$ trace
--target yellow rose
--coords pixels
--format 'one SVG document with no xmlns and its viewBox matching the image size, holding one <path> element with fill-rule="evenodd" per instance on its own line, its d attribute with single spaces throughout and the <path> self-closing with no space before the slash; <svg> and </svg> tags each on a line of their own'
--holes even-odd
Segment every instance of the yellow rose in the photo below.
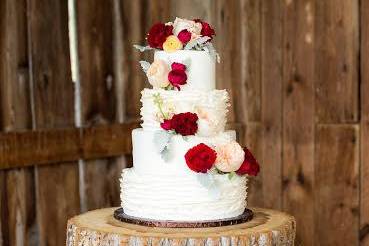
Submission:
<svg viewBox="0 0 369 246">
<path fill-rule="evenodd" d="M 167 52 L 173 52 L 177 50 L 179 50 L 183 48 L 183 44 L 182 43 L 175 35 L 170 35 L 172 36 L 168 36 L 166 40 L 163 44 L 163 50 Z"/>
</svg>

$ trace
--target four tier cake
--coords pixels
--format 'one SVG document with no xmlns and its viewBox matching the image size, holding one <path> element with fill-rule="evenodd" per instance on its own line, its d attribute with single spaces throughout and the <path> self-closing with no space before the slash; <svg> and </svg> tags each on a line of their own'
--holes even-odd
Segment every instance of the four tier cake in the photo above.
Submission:
<svg viewBox="0 0 369 246">
<path fill-rule="evenodd" d="M 141 67 L 146 74 L 151 87 L 143 90 L 141 100 L 142 104 L 141 113 L 142 121 L 141 128 L 132 131 L 133 154 L 133 167 L 123 169 L 121 181 L 121 205 L 125 214 L 133 217 L 153 220 L 198 221 L 220 220 L 238 216 L 245 211 L 247 204 L 247 176 L 255 176 L 259 171 L 259 165 L 248 149 L 240 146 L 236 141 L 236 132 L 232 130 L 225 131 L 227 113 L 229 105 L 229 96 L 226 90 L 216 90 L 215 68 L 220 59 L 212 44 L 215 32 L 209 24 L 199 19 L 191 20 L 176 18 L 174 22 L 154 24 L 147 36 L 148 46 L 135 46 L 141 51 L 154 50 L 154 58 L 153 62 L 140 61 Z"/>
</svg>

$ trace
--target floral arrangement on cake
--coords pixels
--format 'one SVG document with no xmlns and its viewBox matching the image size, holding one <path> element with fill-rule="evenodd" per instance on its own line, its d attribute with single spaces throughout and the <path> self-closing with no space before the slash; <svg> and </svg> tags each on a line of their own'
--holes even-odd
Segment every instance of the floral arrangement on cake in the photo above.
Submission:
<svg viewBox="0 0 369 246">
<path fill-rule="evenodd" d="M 216 146 L 214 149 L 203 143 L 201 143 L 188 150 L 185 156 L 185 159 L 188 167 L 193 171 L 199 173 L 207 173 L 212 170 L 218 173 L 223 174 L 228 174 L 230 179 L 235 175 L 244 175 L 257 176 L 260 170 L 259 164 L 250 151 L 246 148 L 242 149 L 242 148 L 237 142 L 233 141 L 224 145 Z"/>
<path fill-rule="evenodd" d="M 220 122 L 216 116 L 217 112 L 210 112 L 208 108 L 198 105 L 193 105 L 184 109 L 179 105 L 169 105 L 163 99 L 159 93 L 155 93 L 152 99 L 157 108 L 156 113 L 156 119 L 161 129 L 155 132 L 153 141 L 157 151 L 165 161 L 170 161 L 170 144 L 173 137 L 182 137 L 185 142 L 192 136 L 205 137 L 214 136 L 221 131 Z M 196 173 L 208 186 L 213 174 L 227 175 L 231 179 L 236 176 L 248 175 L 255 176 L 258 174 L 260 168 L 258 163 L 250 151 L 246 148 L 242 148 L 236 141 L 232 140 L 225 143 L 218 143 L 214 144 L 204 143 L 200 143 L 190 148 L 184 156 L 185 161 L 189 169 Z M 161 23 L 157 23 L 152 26 L 148 32 L 146 38 L 147 42 L 146 46 L 135 45 L 134 47 L 142 52 L 148 50 L 154 50 L 166 52 L 176 52 L 182 50 L 207 51 L 215 59 L 219 61 L 219 57 L 214 48 L 211 42 L 216 33 L 209 23 L 199 19 L 190 20 L 186 19 L 176 18 L 173 22 Z M 190 61 L 177 59 L 173 60 L 163 60 L 156 58 L 151 64 L 146 61 L 140 61 L 140 65 L 147 76 L 149 82 L 154 89 L 175 90 L 180 91 L 182 86 L 186 85 L 188 77 L 187 71 L 191 68 Z"/>
<path fill-rule="evenodd" d="M 141 51 L 151 50 L 152 49 L 163 50 L 167 52 L 174 52 L 180 50 L 200 50 L 207 51 L 215 56 L 217 55 L 211 41 L 215 35 L 215 31 L 210 24 L 200 19 L 191 20 L 179 18 L 177 17 L 173 22 L 161 23 L 157 23 L 152 26 L 147 34 L 146 38 L 148 45 L 146 46 L 135 45 L 134 47 Z"/>
<path fill-rule="evenodd" d="M 148 45 L 144 46 L 138 45 L 133 46 L 142 52 L 149 50 L 161 50 L 167 52 L 175 52 L 181 50 L 188 50 L 207 51 L 209 55 L 219 62 L 220 58 L 211 42 L 215 33 L 214 29 L 205 21 L 198 19 L 191 20 L 176 18 L 174 22 L 161 23 L 157 23 L 152 26 L 149 31 L 146 38 Z M 155 88 L 162 88 L 166 90 L 180 90 L 182 86 L 187 83 L 187 76 L 186 71 L 189 65 L 187 61 L 177 62 L 172 62 L 171 66 L 164 61 L 160 59 L 155 59 L 153 64 L 143 60 L 139 62 L 143 71 L 144 71 L 148 78 L 149 83 Z"/>
<path fill-rule="evenodd" d="M 241 176 L 246 174 L 252 176 L 256 176 L 259 172 L 260 168 L 258 162 L 247 148 L 243 148 L 235 141 L 230 141 L 230 142 L 213 146 L 209 146 L 204 143 L 201 143 L 188 150 L 184 157 L 187 165 L 194 172 L 202 174 L 207 173 L 227 174 L 230 179 L 237 175 Z M 161 130 L 157 131 L 154 141 L 164 160 L 168 159 L 169 150 L 168 147 L 172 137 L 176 135 L 181 135 L 186 141 L 186 137 L 197 135 L 199 132 L 199 124 L 200 119 L 197 113 L 191 112 L 178 113 L 168 112 L 164 111 L 164 102 L 159 93 L 154 95 L 154 103 L 157 107 L 160 114 L 159 118 Z M 202 116 L 207 112 L 201 111 L 200 116 Z"/>
<path fill-rule="evenodd" d="M 181 86 L 187 84 L 187 77 L 186 70 L 189 65 L 186 65 L 184 61 L 184 63 L 177 62 L 173 62 L 170 66 L 164 61 L 160 59 L 156 59 L 152 64 L 146 61 L 140 61 L 141 67 L 146 74 L 149 82 L 154 88 L 161 88 L 167 90 L 175 90 L 173 89 L 181 90 Z"/>
</svg>

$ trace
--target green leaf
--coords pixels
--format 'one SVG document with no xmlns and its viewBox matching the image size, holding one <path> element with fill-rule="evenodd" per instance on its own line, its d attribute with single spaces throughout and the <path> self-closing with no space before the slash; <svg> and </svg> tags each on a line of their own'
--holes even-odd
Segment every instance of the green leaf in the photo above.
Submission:
<svg viewBox="0 0 369 246">
<path fill-rule="evenodd" d="M 132 46 L 141 52 L 143 52 L 149 50 L 151 50 L 155 49 L 149 46 L 134 45 Z"/>
<path fill-rule="evenodd" d="M 146 61 L 142 60 L 140 61 L 139 62 L 143 71 L 146 73 L 150 66 L 150 63 Z"/>
<path fill-rule="evenodd" d="M 166 146 L 161 153 L 161 157 L 165 162 L 169 162 L 169 161 L 171 158 L 171 153 L 168 147 L 169 146 Z"/>
<path fill-rule="evenodd" d="M 235 177 L 236 173 L 235 172 L 231 172 L 229 173 L 228 174 L 228 179 L 231 180 Z"/>
<path fill-rule="evenodd" d="M 156 152 L 159 153 L 163 152 L 168 146 L 170 142 L 173 135 L 169 132 L 163 130 L 159 130 L 155 132 L 153 137 L 153 141 L 155 148 Z"/>
</svg>

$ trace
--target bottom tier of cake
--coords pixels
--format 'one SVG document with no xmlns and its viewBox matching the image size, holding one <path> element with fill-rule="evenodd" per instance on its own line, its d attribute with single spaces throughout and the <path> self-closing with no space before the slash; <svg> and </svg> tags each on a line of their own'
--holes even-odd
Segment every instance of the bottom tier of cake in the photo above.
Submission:
<svg viewBox="0 0 369 246">
<path fill-rule="evenodd" d="M 144 175 L 136 172 L 134 168 L 123 169 L 121 181 L 121 194 L 122 206 L 126 214 L 131 216 L 156 220 L 194 221 L 211 220 L 216 220 L 234 217 L 243 213 L 246 207 L 246 193 L 247 177 L 243 176 L 235 176 L 230 180 L 228 176 L 219 174 L 209 175 L 194 173 L 190 175 L 168 174 L 159 175 L 149 174 Z"/>
</svg>

